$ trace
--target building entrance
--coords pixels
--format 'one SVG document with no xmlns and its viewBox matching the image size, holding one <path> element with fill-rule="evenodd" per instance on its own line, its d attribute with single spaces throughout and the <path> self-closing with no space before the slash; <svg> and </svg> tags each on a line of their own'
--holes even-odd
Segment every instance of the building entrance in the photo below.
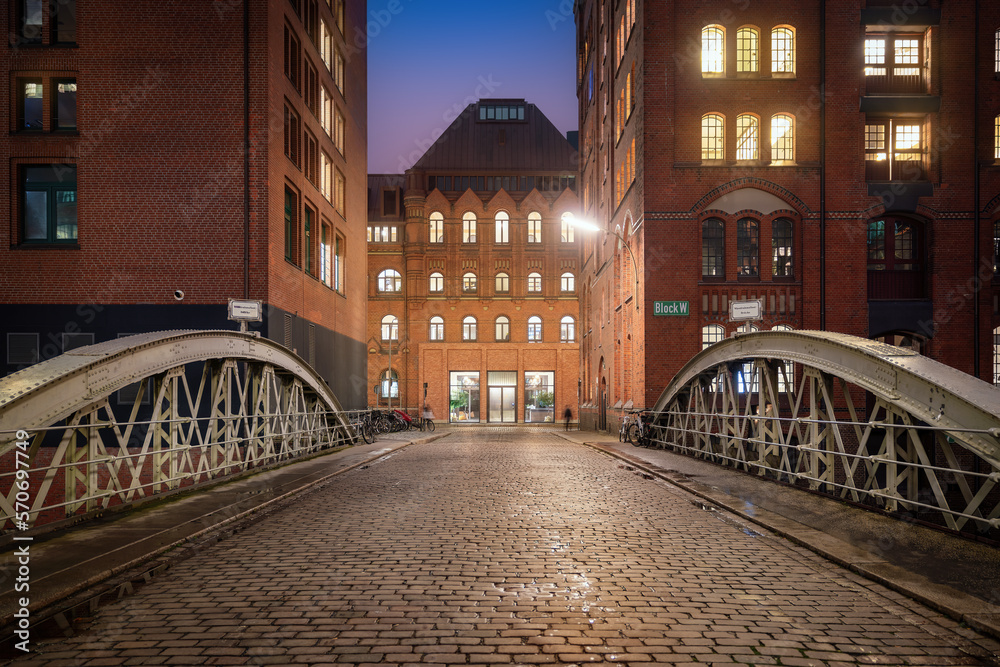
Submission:
<svg viewBox="0 0 1000 667">
<path fill-rule="evenodd" d="M 516 383 L 517 375 L 516 371 L 505 372 L 501 371 L 488 371 L 488 421 L 492 423 L 513 423 L 517 422 L 516 397 Z"/>
</svg>

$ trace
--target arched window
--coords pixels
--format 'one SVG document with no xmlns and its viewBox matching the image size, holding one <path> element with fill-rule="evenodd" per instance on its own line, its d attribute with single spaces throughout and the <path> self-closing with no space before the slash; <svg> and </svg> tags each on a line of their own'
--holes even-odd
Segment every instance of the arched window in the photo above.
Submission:
<svg viewBox="0 0 1000 667">
<path fill-rule="evenodd" d="M 561 242 L 568 243 L 574 242 L 575 237 L 574 234 L 574 228 L 572 224 L 573 214 L 566 211 L 561 217 Z"/>
<path fill-rule="evenodd" d="M 740 276 L 759 277 L 759 226 L 756 220 L 749 218 L 742 218 L 737 223 L 737 264 Z"/>
<path fill-rule="evenodd" d="M 474 273 L 468 272 L 463 275 L 462 284 L 462 289 L 463 293 L 475 293 L 477 288 L 477 277 Z"/>
<path fill-rule="evenodd" d="M 499 342 L 508 342 L 510 339 L 510 321 L 508 317 L 504 316 L 499 316 L 495 321 L 495 339 Z"/>
<path fill-rule="evenodd" d="M 772 276 L 777 277 L 790 277 L 794 276 L 793 265 L 793 224 L 791 220 L 786 218 L 778 218 L 772 222 Z"/>
<path fill-rule="evenodd" d="M 575 292 L 575 277 L 573 273 L 567 272 L 561 275 L 560 288 L 562 292 Z"/>
<path fill-rule="evenodd" d="M 533 316 L 528 319 L 527 332 L 529 342 L 538 342 L 542 341 L 542 321 L 540 317 L 537 316 Z"/>
<path fill-rule="evenodd" d="M 538 272 L 533 272 L 528 274 L 527 291 L 530 293 L 540 293 L 542 290 L 542 281 L 541 276 Z"/>
<path fill-rule="evenodd" d="M 504 272 L 496 273 L 495 284 L 495 291 L 498 293 L 508 293 L 510 288 L 509 285 L 509 275 Z"/>
<path fill-rule="evenodd" d="M 463 243 L 476 243 L 476 228 L 477 220 L 476 215 L 472 212 L 466 212 L 463 216 Z"/>
<path fill-rule="evenodd" d="M 560 342 L 575 342 L 575 321 L 573 317 L 567 315 L 562 318 L 560 324 Z"/>
<path fill-rule="evenodd" d="M 444 289 L 444 282 L 443 275 L 439 272 L 430 273 L 429 280 L 429 291 L 432 293 L 441 293 Z"/>
<path fill-rule="evenodd" d="M 542 239 L 541 232 L 541 224 L 542 222 L 540 213 L 536 212 L 531 212 L 528 216 L 528 232 L 527 243 L 541 243 Z"/>
<path fill-rule="evenodd" d="M 707 114 L 702 117 L 701 132 L 701 156 L 702 160 L 721 160 L 725 158 L 724 143 L 724 116 L 717 114 Z"/>
<path fill-rule="evenodd" d="M 795 71 L 795 37 L 793 28 L 785 26 L 779 26 L 771 30 L 771 68 L 772 74 L 785 75 L 793 75 Z"/>
<path fill-rule="evenodd" d="M 385 269 L 378 275 L 377 288 L 378 292 L 397 292 L 401 291 L 401 276 L 396 270 L 390 269 Z"/>
<path fill-rule="evenodd" d="M 771 120 L 770 139 L 772 163 L 782 163 L 793 162 L 795 158 L 794 126 L 792 117 L 786 114 L 775 114 Z"/>
<path fill-rule="evenodd" d="M 503 211 L 499 211 L 495 217 L 495 243 L 509 243 L 509 215 Z"/>
<path fill-rule="evenodd" d="M 383 398 L 387 397 L 398 398 L 398 375 L 394 370 L 388 369 L 381 375 L 380 382 L 380 394 Z"/>
<path fill-rule="evenodd" d="M 701 57 L 702 75 L 720 75 L 724 73 L 724 27 L 717 25 L 710 25 L 702 28 L 701 39 L 702 50 Z"/>
<path fill-rule="evenodd" d="M 398 340 L 398 319 L 392 315 L 387 315 L 381 319 L 381 336 L 383 341 L 394 341 Z"/>
<path fill-rule="evenodd" d="M 463 341 L 477 341 L 477 321 L 475 317 L 471 316 L 468 316 L 463 319 Z"/>
<path fill-rule="evenodd" d="M 736 129 L 737 133 L 736 156 L 736 160 L 755 160 L 759 159 L 759 122 L 757 117 L 751 114 L 742 114 L 737 117 Z"/>
<path fill-rule="evenodd" d="M 759 33 L 757 29 L 749 26 L 745 26 L 738 29 L 736 37 L 737 43 L 737 73 L 757 73 L 759 69 Z"/>
<path fill-rule="evenodd" d="M 724 340 L 725 336 L 725 329 L 720 325 L 707 325 L 702 328 L 702 348 L 705 349 L 717 342 Z"/>
<path fill-rule="evenodd" d="M 432 341 L 440 341 L 444 340 L 444 321 L 442 317 L 438 316 L 433 316 L 430 321 L 430 326 L 429 339 Z"/>
<path fill-rule="evenodd" d="M 703 277 L 724 277 L 725 237 L 723 220 L 711 217 L 703 222 L 702 237 L 702 273 Z"/>
<path fill-rule="evenodd" d="M 429 216 L 429 243 L 444 243 L 443 225 L 444 223 L 443 215 L 439 212 L 432 212 Z"/>
</svg>

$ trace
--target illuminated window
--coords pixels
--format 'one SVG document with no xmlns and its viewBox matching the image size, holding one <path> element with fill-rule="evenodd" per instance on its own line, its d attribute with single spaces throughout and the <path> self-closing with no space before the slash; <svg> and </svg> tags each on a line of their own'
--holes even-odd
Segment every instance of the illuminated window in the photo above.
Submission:
<svg viewBox="0 0 1000 667">
<path fill-rule="evenodd" d="M 429 291 L 432 293 L 439 293 L 443 292 L 444 286 L 444 280 L 443 275 L 439 272 L 430 273 L 429 280 Z"/>
<path fill-rule="evenodd" d="M 397 292 L 401 291 L 401 275 L 396 271 L 392 269 L 388 269 L 381 272 L 378 277 L 378 292 Z"/>
<path fill-rule="evenodd" d="M 509 215 L 503 211 L 499 211 L 495 217 L 495 243 L 509 243 Z"/>
<path fill-rule="evenodd" d="M 702 160 L 720 160 L 724 159 L 724 117 L 717 114 L 707 114 L 702 117 L 701 150 L 701 154 Z"/>
<path fill-rule="evenodd" d="M 792 235 L 793 229 L 792 221 L 786 218 L 780 218 L 772 221 L 772 276 L 777 277 L 793 277 L 793 239 Z"/>
<path fill-rule="evenodd" d="M 725 336 L 725 329 L 720 325 L 707 325 L 702 328 L 702 348 L 705 349 L 717 342 L 724 340 Z"/>
<path fill-rule="evenodd" d="M 995 117 L 994 124 L 994 156 L 996 160 L 1000 161 L 1000 115 Z"/>
<path fill-rule="evenodd" d="M 759 122 L 757 117 L 749 114 L 743 114 L 737 117 L 737 135 L 736 160 L 755 160 L 759 159 Z"/>
<path fill-rule="evenodd" d="M 782 26 L 771 30 L 771 68 L 772 74 L 795 74 L 795 44 L 794 33 L 791 28 Z"/>
<path fill-rule="evenodd" d="M 866 176 L 867 180 L 925 180 L 924 153 L 922 139 L 922 125 L 910 118 L 900 119 L 867 119 L 865 127 L 865 142 Z"/>
<path fill-rule="evenodd" d="M 780 393 L 786 393 L 794 388 L 794 363 L 789 360 L 781 360 L 777 370 L 777 391 Z M 771 329 L 774 331 L 792 331 L 793 327 L 786 325 L 776 325 Z"/>
<path fill-rule="evenodd" d="M 540 317 L 536 316 L 529 317 L 527 328 L 528 340 L 530 342 L 540 342 L 542 339 L 542 321 Z"/>
<path fill-rule="evenodd" d="M 464 274 L 462 280 L 462 289 L 464 293 L 475 293 L 477 286 L 477 278 L 476 274 L 470 272 Z"/>
<path fill-rule="evenodd" d="M 560 326 L 560 342 L 575 342 L 575 321 L 573 317 L 569 316 L 565 316 L 561 319 Z"/>
<path fill-rule="evenodd" d="M 495 339 L 499 342 L 508 342 L 510 339 L 510 321 L 508 317 L 504 316 L 499 316 L 495 322 Z"/>
<path fill-rule="evenodd" d="M 711 25 L 702 29 L 701 37 L 702 55 L 702 75 L 718 75 L 724 73 L 724 30 L 721 26 Z"/>
<path fill-rule="evenodd" d="M 704 220 L 702 231 L 702 277 L 716 277 L 720 278 L 724 276 L 725 238 L 723 221 L 716 218 Z"/>
<path fill-rule="evenodd" d="M 468 316 L 463 319 L 463 341 L 477 341 L 477 321 L 475 317 L 471 316 Z"/>
<path fill-rule="evenodd" d="M 864 52 L 864 74 L 866 78 L 865 88 L 867 93 L 917 93 L 923 90 L 923 65 L 922 61 L 923 35 L 882 34 L 884 35 L 870 35 L 865 39 Z"/>
<path fill-rule="evenodd" d="M 560 287 L 562 292 L 571 292 L 575 291 L 575 277 L 573 273 L 566 272 L 561 275 Z"/>
<path fill-rule="evenodd" d="M 528 215 L 528 234 L 527 243 L 541 243 L 541 215 L 537 212 L 533 212 Z"/>
<path fill-rule="evenodd" d="M 995 34 L 995 73 L 1000 74 L 1000 29 L 998 29 Z"/>
<path fill-rule="evenodd" d="M 542 290 L 542 281 L 540 273 L 533 272 L 528 275 L 527 289 L 529 293 L 540 293 Z"/>
<path fill-rule="evenodd" d="M 561 220 L 561 241 L 565 243 L 574 242 L 574 228 L 571 223 L 572 215 L 571 213 L 563 213 Z"/>
<path fill-rule="evenodd" d="M 737 32 L 736 38 L 737 42 L 737 73 L 757 73 L 759 69 L 759 33 L 755 28 L 749 27 L 742 27 Z"/>
<path fill-rule="evenodd" d="M 429 235 L 428 239 L 429 243 L 444 243 L 443 226 L 444 222 L 443 215 L 439 212 L 432 212 L 429 217 Z"/>
<path fill-rule="evenodd" d="M 795 146 L 794 137 L 794 126 L 792 117 L 784 114 L 777 114 L 771 118 L 771 159 L 772 163 L 793 162 L 795 158 L 794 151 Z"/>
<path fill-rule="evenodd" d="M 477 220 L 475 214 L 471 212 L 466 212 L 463 216 L 463 243 L 476 243 L 476 226 Z"/>
<path fill-rule="evenodd" d="M 509 274 L 501 272 L 496 275 L 495 284 L 495 291 L 498 293 L 505 293 L 509 292 Z"/>
<path fill-rule="evenodd" d="M 438 316 L 431 317 L 430 324 L 429 339 L 432 341 L 440 341 L 444 340 L 444 319 Z"/>
<path fill-rule="evenodd" d="M 382 340 L 386 341 L 393 340 L 393 341 L 398 340 L 398 319 L 392 315 L 383 316 L 381 323 L 381 334 Z"/>
<path fill-rule="evenodd" d="M 756 220 L 749 218 L 742 218 L 737 223 L 737 264 L 740 276 L 759 277 L 759 226 Z"/>
</svg>

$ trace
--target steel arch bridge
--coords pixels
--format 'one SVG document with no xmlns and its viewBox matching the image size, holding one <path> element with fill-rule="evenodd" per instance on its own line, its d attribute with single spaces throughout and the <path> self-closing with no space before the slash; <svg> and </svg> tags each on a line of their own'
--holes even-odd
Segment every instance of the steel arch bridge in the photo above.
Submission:
<svg viewBox="0 0 1000 667">
<path fill-rule="evenodd" d="M 295 353 L 268 339 L 231 331 L 174 331 L 142 334 L 79 348 L 0 379 L 0 532 L 41 526 L 56 527 L 117 506 L 125 506 L 329 448 L 352 444 L 356 437 L 345 412 L 325 381 Z"/>
<path fill-rule="evenodd" d="M 740 334 L 706 348 L 690 360 L 672 380 L 651 410 L 651 445 L 674 450 L 906 518 L 923 521 L 946 529 L 1000 538 L 1000 389 L 907 349 L 838 333 L 798 330 Z"/>
</svg>

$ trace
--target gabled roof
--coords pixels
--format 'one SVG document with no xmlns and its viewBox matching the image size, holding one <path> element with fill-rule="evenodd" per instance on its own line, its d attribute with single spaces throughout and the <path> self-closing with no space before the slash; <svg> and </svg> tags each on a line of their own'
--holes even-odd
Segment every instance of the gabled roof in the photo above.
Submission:
<svg viewBox="0 0 1000 667">
<path fill-rule="evenodd" d="M 483 99 L 468 106 L 416 163 L 411 170 L 428 171 L 455 171 L 489 173 L 523 171 L 577 172 L 577 152 L 567 139 L 535 105 L 527 103 L 522 99 Z"/>
</svg>

